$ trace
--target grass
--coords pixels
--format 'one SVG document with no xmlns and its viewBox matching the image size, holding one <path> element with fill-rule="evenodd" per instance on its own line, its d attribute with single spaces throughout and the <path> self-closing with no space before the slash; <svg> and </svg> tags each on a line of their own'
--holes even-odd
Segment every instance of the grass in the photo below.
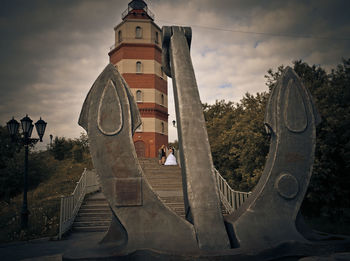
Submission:
<svg viewBox="0 0 350 261">
<path fill-rule="evenodd" d="M 27 197 L 28 199 L 29 221 L 27 230 L 20 229 L 20 216 L 23 194 L 21 194 L 11 199 L 10 204 L 4 201 L 0 201 L 0 243 L 22 240 L 27 240 L 44 237 L 52 237 L 58 235 L 60 199 L 61 195 L 68 195 L 72 193 L 85 167 L 91 170 L 92 166 L 90 157 L 85 157 L 84 161 L 79 163 L 71 159 L 67 159 L 60 161 L 56 160 L 50 155 L 46 164 L 52 164 L 53 170 L 48 179 L 38 185 L 35 189 L 28 191 Z"/>
</svg>

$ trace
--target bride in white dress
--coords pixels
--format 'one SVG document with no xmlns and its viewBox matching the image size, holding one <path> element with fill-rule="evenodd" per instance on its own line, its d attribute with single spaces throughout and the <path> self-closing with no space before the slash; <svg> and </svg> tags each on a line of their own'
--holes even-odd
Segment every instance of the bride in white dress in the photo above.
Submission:
<svg viewBox="0 0 350 261">
<path fill-rule="evenodd" d="M 171 147 L 169 150 L 169 154 L 164 164 L 165 165 L 177 165 L 177 162 L 175 157 L 173 153 L 173 149 Z"/>
</svg>

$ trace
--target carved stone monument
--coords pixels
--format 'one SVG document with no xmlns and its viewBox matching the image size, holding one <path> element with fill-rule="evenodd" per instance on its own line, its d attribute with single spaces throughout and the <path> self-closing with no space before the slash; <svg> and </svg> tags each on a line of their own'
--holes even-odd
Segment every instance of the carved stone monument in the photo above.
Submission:
<svg viewBox="0 0 350 261">
<path fill-rule="evenodd" d="M 304 197 L 311 177 L 316 139 L 316 126 L 320 121 L 311 96 L 294 71 L 287 67 L 273 89 L 266 109 L 265 124 L 271 138 L 270 150 L 263 174 L 250 197 L 239 209 L 224 219 L 220 209 L 220 200 L 216 183 L 213 173 L 214 169 L 198 90 L 190 55 L 191 31 L 189 27 L 163 27 L 163 70 L 173 81 L 176 113 L 179 137 L 186 219 L 180 217 L 162 203 L 147 181 L 138 162 L 132 139 L 132 135 L 141 122 L 137 107 L 127 84 L 114 66 L 109 64 L 95 82 L 87 96 L 80 115 L 79 124 L 87 131 L 93 163 L 101 180 L 102 190 L 108 201 L 114 216 L 109 229 L 103 239 L 89 237 L 84 242 L 80 242 L 64 255 L 63 260 L 242 260 L 320 260 L 317 256 L 327 256 L 331 258 L 350 257 L 348 253 L 337 253 L 350 250 L 350 238 L 342 236 L 337 236 L 338 241 L 330 240 L 330 237 L 315 233 L 306 227 L 299 212 Z"/>
<path fill-rule="evenodd" d="M 266 110 L 265 122 L 268 132 L 271 136 L 270 150 L 263 173 L 258 184 L 251 195 L 242 207 L 226 220 L 232 227 L 239 246 L 246 248 L 254 247 L 264 249 L 274 246 L 283 241 L 291 241 L 306 242 L 304 237 L 296 229 L 296 219 L 311 177 L 316 139 L 316 126 L 320 120 L 312 100 L 311 96 L 296 74 L 291 68 L 287 67 L 280 78 L 276 86 L 271 93 Z"/>
<path fill-rule="evenodd" d="M 153 191 L 144 176 L 136 155 L 133 143 L 132 136 L 137 127 L 141 124 L 139 112 L 133 97 L 126 83 L 113 65 L 109 64 L 98 78 L 91 89 L 84 103 L 79 121 L 80 125 L 86 129 L 89 136 L 90 150 L 94 166 L 99 174 L 103 192 L 114 214 L 111 225 L 103 241 L 105 243 L 115 243 L 126 253 L 145 248 L 154 249 L 161 249 L 167 251 L 175 251 L 179 249 L 192 250 L 197 248 L 195 232 L 192 225 L 177 215 L 164 205 Z"/>
<path fill-rule="evenodd" d="M 178 132 L 182 167 L 183 186 L 186 216 L 189 221 L 193 223 L 196 232 L 199 248 L 207 250 L 217 250 L 230 248 L 229 240 L 224 225 L 220 204 L 220 199 L 214 176 L 214 170 L 205 122 L 197 85 L 190 55 L 191 28 L 187 27 L 163 27 L 163 60 L 164 70 L 167 75 L 173 79 L 173 83 Z"/>
</svg>

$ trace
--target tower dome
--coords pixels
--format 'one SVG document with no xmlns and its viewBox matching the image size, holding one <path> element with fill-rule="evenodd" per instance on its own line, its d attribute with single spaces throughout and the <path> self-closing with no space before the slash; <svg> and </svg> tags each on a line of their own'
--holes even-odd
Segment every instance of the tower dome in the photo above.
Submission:
<svg viewBox="0 0 350 261">
<path fill-rule="evenodd" d="M 133 0 L 127 5 L 131 8 L 135 10 L 142 10 L 147 7 L 147 4 L 142 0 Z"/>
</svg>

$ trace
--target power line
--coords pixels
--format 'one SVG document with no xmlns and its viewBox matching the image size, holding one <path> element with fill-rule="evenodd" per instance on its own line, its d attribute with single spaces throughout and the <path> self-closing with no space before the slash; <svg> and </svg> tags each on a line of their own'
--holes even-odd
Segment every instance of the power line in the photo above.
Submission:
<svg viewBox="0 0 350 261">
<path fill-rule="evenodd" d="M 258 35 L 263 35 L 275 37 L 280 37 L 301 38 L 317 39 L 322 40 L 339 40 L 350 41 L 350 38 L 336 37 L 326 37 L 310 35 L 300 35 L 294 34 L 278 33 L 260 32 L 250 31 L 238 30 L 228 29 L 220 27 L 213 27 L 200 25 L 190 24 L 175 23 L 159 19 L 157 19 L 158 21 L 166 23 L 173 25 L 182 26 L 187 26 L 196 27 L 209 30 L 214 30 L 230 32 L 237 33 L 249 34 Z"/>
</svg>

